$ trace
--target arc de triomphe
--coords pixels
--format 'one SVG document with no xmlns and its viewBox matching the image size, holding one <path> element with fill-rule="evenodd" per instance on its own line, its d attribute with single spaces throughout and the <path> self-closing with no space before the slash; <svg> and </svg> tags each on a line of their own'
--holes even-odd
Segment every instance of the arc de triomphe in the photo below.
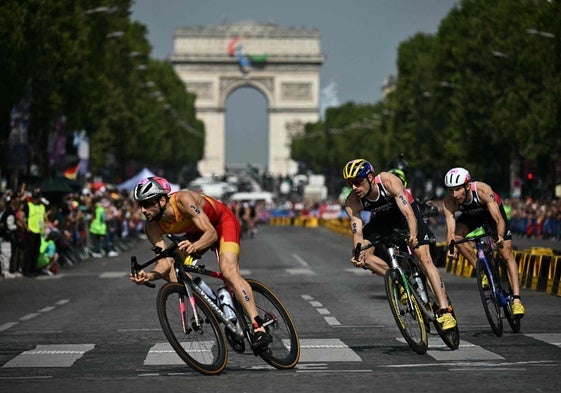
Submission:
<svg viewBox="0 0 561 393">
<path fill-rule="evenodd" d="M 197 94 L 195 106 L 198 118 L 204 122 L 206 131 L 204 157 L 197 166 L 202 176 L 223 175 L 225 170 L 225 104 L 229 95 L 242 86 L 256 88 L 266 97 L 268 108 L 269 141 L 268 156 L 268 172 L 273 175 L 288 175 L 296 173 L 297 165 L 290 158 L 290 143 L 293 136 L 302 131 L 304 123 L 317 122 L 319 118 L 319 70 L 325 59 L 320 49 L 320 35 L 317 29 L 294 27 L 283 27 L 269 23 L 257 23 L 253 21 L 211 26 L 178 28 L 175 33 L 174 51 L 170 58 L 176 72 L 186 85 L 188 91 Z"/>
</svg>

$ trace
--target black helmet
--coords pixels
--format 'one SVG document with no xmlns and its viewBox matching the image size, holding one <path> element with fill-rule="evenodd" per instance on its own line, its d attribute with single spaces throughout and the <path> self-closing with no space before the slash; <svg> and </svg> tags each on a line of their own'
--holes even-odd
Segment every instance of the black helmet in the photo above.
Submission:
<svg viewBox="0 0 561 393">
<path fill-rule="evenodd" d="M 398 169 L 402 170 L 406 175 L 408 171 L 408 163 L 404 158 L 404 154 L 400 153 L 395 159 L 391 161 L 389 167 L 391 168 Z"/>
</svg>

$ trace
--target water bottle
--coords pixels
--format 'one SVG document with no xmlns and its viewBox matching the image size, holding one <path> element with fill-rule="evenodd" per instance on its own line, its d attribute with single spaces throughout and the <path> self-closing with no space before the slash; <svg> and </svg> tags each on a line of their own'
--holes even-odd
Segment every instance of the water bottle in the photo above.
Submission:
<svg viewBox="0 0 561 393">
<path fill-rule="evenodd" d="M 217 292 L 219 301 L 219 304 L 227 319 L 233 322 L 235 321 L 236 317 L 233 307 L 233 302 L 230 293 L 226 287 L 220 287 Z"/>
<path fill-rule="evenodd" d="M 217 303 L 217 297 L 213 290 L 199 277 L 195 277 L 194 280 L 195 284 L 201 288 L 205 293 L 214 303 Z"/>
<path fill-rule="evenodd" d="M 428 302 L 428 300 L 423 284 L 422 280 L 418 271 L 414 270 L 413 276 L 415 284 L 414 284 L 424 303 Z"/>
</svg>

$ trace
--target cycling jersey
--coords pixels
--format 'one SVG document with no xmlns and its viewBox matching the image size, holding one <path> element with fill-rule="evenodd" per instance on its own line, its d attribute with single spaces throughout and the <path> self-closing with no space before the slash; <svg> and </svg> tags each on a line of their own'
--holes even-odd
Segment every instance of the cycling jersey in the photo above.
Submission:
<svg viewBox="0 0 561 393">
<path fill-rule="evenodd" d="M 477 182 L 470 182 L 470 189 L 472 197 L 471 201 L 458 204 L 458 210 L 461 214 L 456 219 L 456 223 L 461 223 L 467 226 L 470 232 L 483 225 L 489 225 L 495 234 L 497 233 L 497 226 L 488 209 L 481 201 L 477 189 Z M 504 240 L 510 240 L 512 237 L 510 227 L 510 223 L 507 218 L 505 210 L 500 197 L 496 192 L 493 192 L 493 198 L 499 206 L 499 210 L 502 217 L 505 222 L 505 232 L 503 235 Z"/>
<path fill-rule="evenodd" d="M 228 252 L 240 253 L 240 225 L 232 210 L 225 206 L 219 201 L 205 195 L 200 194 L 203 200 L 203 210 L 208 217 L 211 223 L 217 232 L 219 253 Z M 169 202 L 173 210 L 174 216 L 174 221 L 159 221 L 160 227 L 164 233 L 179 234 L 185 234 L 189 240 L 194 241 L 198 239 L 203 233 L 194 223 L 190 216 L 186 217 L 180 212 L 177 206 L 177 192 L 170 195 Z"/>
<path fill-rule="evenodd" d="M 376 199 L 372 200 L 365 197 L 360 200 L 364 211 L 371 212 L 371 220 L 363 227 L 363 233 L 365 238 L 378 234 L 387 234 L 393 231 L 394 228 L 409 229 L 406 218 L 402 213 L 397 204 L 394 197 L 389 195 L 382 182 L 380 175 L 375 177 L 375 183 L 372 187 L 377 187 L 378 191 L 378 195 Z M 430 243 L 429 229 L 423 219 L 418 205 L 410 191 L 405 188 L 405 193 L 415 215 L 417 222 L 417 238 L 419 245 L 428 244 Z"/>
</svg>

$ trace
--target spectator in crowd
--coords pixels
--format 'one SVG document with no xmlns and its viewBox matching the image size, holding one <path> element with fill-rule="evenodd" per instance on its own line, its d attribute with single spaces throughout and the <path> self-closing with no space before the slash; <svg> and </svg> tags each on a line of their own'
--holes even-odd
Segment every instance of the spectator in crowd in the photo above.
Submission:
<svg viewBox="0 0 561 393">
<path fill-rule="evenodd" d="M 13 278 L 21 276 L 19 269 L 18 256 L 19 238 L 18 225 L 22 225 L 18 222 L 17 213 L 21 205 L 21 201 L 19 195 L 15 194 L 6 197 L 4 202 L 0 202 L 4 204 L 4 208 L 0 207 L 0 243 L 0 253 L 2 274 L 4 278 Z"/>
<path fill-rule="evenodd" d="M 37 268 L 40 273 L 47 275 L 52 275 L 58 273 L 60 267 L 58 263 L 59 255 L 56 249 L 55 240 L 51 233 L 46 237 L 41 237 L 41 243 L 39 253 L 37 260 Z"/>
<path fill-rule="evenodd" d="M 38 274 L 36 267 L 36 262 L 39 255 L 39 251 L 41 243 L 41 236 L 43 236 L 45 231 L 46 215 L 46 208 L 42 201 L 42 195 L 39 189 L 32 191 L 31 200 L 24 205 L 25 221 L 25 232 L 23 241 L 24 251 L 22 273 L 26 276 L 34 276 Z"/>
</svg>

